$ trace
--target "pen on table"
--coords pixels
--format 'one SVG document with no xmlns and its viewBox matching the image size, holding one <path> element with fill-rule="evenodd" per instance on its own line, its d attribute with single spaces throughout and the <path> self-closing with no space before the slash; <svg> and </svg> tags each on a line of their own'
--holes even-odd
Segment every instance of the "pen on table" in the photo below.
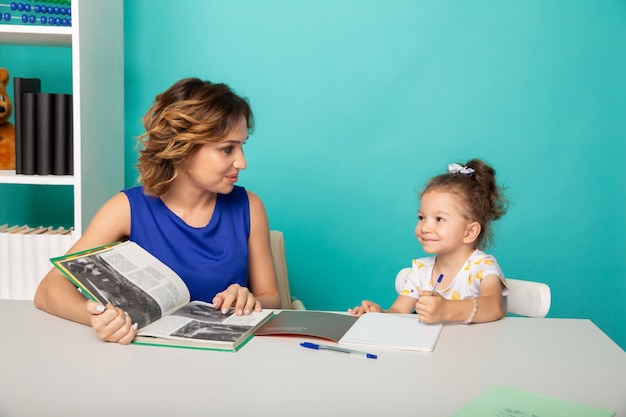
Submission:
<svg viewBox="0 0 626 417">
<path fill-rule="evenodd" d="M 442 274 L 441 273 L 437 280 L 433 288 L 432 293 L 433 297 L 436 293 L 437 289 L 440 284 L 442 280 L 444 275 Z"/>
<path fill-rule="evenodd" d="M 326 350 L 356 355 L 364 356 L 371 359 L 377 359 L 377 355 L 361 351 L 353 350 L 339 347 L 330 345 L 324 345 L 307 342 L 303 342 L 299 344 L 306 348 L 318 350 Z"/>
</svg>

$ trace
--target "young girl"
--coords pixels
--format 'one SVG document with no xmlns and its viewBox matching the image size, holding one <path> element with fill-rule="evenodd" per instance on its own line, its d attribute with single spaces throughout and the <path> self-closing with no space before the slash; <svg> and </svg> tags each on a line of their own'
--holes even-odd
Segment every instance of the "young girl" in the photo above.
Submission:
<svg viewBox="0 0 626 417">
<path fill-rule="evenodd" d="M 496 321 L 506 314 L 503 299 L 508 293 L 504 276 L 494 257 L 481 251 L 491 239 L 490 223 L 506 214 L 506 202 L 495 180 L 495 170 L 481 160 L 473 159 L 464 165 L 450 164 L 447 173 L 432 178 L 420 195 L 420 205 L 415 233 L 425 252 L 435 256 L 412 260 L 412 271 L 406 279 L 400 295 L 385 313 L 417 313 L 421 321 L 428 323 L 446 321 L 453 321 L 465 323 Z M 370 300 L 364 300 L 361 305 L 349 310 L 351 314 L 359 316 L 368 312 L 383 312 L 380 306 Z"/>
</svg>

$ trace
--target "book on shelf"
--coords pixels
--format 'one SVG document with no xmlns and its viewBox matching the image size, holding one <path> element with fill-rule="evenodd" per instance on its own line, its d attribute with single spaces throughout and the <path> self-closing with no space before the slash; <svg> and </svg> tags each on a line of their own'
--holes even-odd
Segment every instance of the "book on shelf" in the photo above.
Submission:
<svg viewBox="0 0 626 417">
<path fill-rule="evenodd" d="M 138 326 L 138 333 L 133 343 L 140 344 L 231 351 L 237 351 L 253 337 L 254 331 L 272 316 L 273 310 L 265 310 L 242 316 L 235 315 L 233 310 L 225 314 L 215 309 L 212 304 L 198 301 L 190 301 L 190 294 L 184 282 L 174 271 L 133 241 L 125 241 L 51 259 L 52 263 L 88 298 L 103 304 L 111 303 L 127 312 Z"/>
<path fill-rule="evenodd" d="M 0 299 L 9 299 L 32 300 L 40 281 L 52 267 L 49 259 L 66 253 L 74 242 L 75 235 L 72 228 L 68 229 L 61 227 L 44 226 L 32 227 L 25 225 L 18 225 L 10 226 L 6 224 L 0 226 Z"/>
<path fill-rule="evenodd" d="M 52 267 L 49 263 L 46 266 L 44 262 L 52 256 L 57 256 L 65 252 L 64 251 L 54 252 L 48 252 L 48 247 L 52 248 L 49 232 L 55 230 L 51 227 L 38 226 L 34 228 L 22 237 L 22 243 L 23 247 L 22 254 L 23 276 L 22 274 L 23 283 L 21 287 L 22 291 L 22 298 L 27 299 L 32 299 L 41 280 Z M 56 253 L 56 255 L 45 256 L 49 253 Z M 65 249 L 70 249 L 68 244 Z M 28 258 L 31 258 L 29 262 Z"/>
<path fill-rule="evenodd" d="M 10 278 L 13 276 L 14 272 L 12 268 L 13 264 L 12 257 L 15 256 L 15 245 L 14 236 L 17 234 L 27 226 L 19 226 L 17 225 L 11 226 L 5 224 L 0 227 L 0 299 L 10 299 L 12 292 L 12 283 Z"/>
<path fill-rule="evenodd" d="M 66 173 L 69 175 L 73 175 L 74 172 L 73 167 L 73 129 L 73 95 L 68 95 L 66 102 L 68 115 L 66 116 L 68 127 L 67 131 L 69 135 L 67 139 L 68 143 L 66 153 L 67 157 L 66 166 Z"/>
<path fill-rule="evenodd" d="M 27 175 L 71 175 L 73 171 L 73 100 L 71 94 L 41 92 L 41 83 L 39 79 L 30 79 L 14 77 L 16 144 L 16 173 Z"/>
<path fill-rule="evenodd" d="M 28 78 L 14 77 L 13 79 L 14 93 L 13 98 L 14 116 L 16 160 L 16 174 L 24 174 L 23 170 L 24 134 L 24 125 L 23 116 L 24 112 L 23 103 L 23 93 L 30 93 L 39 92 L 41 88 L 41 80 L 37 78 Z"/>
<path fill-rule="evenodd" d="M 38 93 L 22 93 L 22 104 L 20 108 L 22 112 L 22 126 L 23 128 L 21 140 L 22 156 L 21 155 L 22 167 L 22 174 L 27 175 L 33 175 L 37 174 L 37 113 L 38 105 L 37 103 Z"/>
<path fill-rule="evenodd" d="M 11 292 L 18 298 L 23 298 L 26 290 L 26 280 L 23 278 L 26 272 L 24 267 L 28 265 L 20 262 L 12 262 L 16 259 L 23 259 L 25 251 L 28 249 L 25 244 L 25 236 L 29 233 L 34 230 L 34 228 L 24 225 L 12 229 L 8 234 L 8 242 L 9 254 L 8 258 L 11 263 L 11 274 L 18 278 L 11 281 Z"/>
<path fill-rule="evenodd" d="M 52 167 L 52 174 L 57 175 L 69 175 L 73 174 L 72 163 L 72 142 L 73 132 L 72 117 L 73 113 L 72 106 L 72 95 L 68 94 L 54 94 L 54 133 L 52 142 L 54 147 L 52 151 L 53 158 Z"/>
<path fill-rule="evenodd" d="M 259 336 L 270 335 L 286 335 L 312 337 L 326 339 L 340 344 L 428 352 L 433 351 L 443 326 L 441 323 L 431 324 L 419 322 L 417 315 L 411 314 L 368 313 L 358 317 L 349 315 L 345 313 L 333 312 L 283 310 L 256 331 L 255 335 Z"/>
<path fill-rule="evenodd" d="M 54 147 L 53 143 L 54 137 L 54 118 L 55 114 L 54 110 L 55 98 L 55 94 L 43 93 L 35 93 L 36 97 L 36 105 L 37 109 L 35 118 L 36 122 L 35 133 L 35 142 L 36 146 L 35 157 L 35 173 L 39 175 L 52 175 L 53 153 Z"/>
</svg>

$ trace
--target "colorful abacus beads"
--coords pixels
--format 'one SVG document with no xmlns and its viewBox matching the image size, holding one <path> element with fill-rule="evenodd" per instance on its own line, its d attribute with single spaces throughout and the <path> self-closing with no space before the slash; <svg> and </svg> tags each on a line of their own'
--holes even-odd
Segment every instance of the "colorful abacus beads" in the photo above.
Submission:
<svg viewBox="0 0 626 417">
<path fill-rule="evenodd" d="M 2 20 L 9 22 L 14 19 L 21 19 L 21 24 L 35 24 L 39 22 L 41 25 L 58 26 L 71 26 L 71 7 L 48 6 L 41 4 L 33 4 L 25 2 L 10 2 L 10 10 L 19 13 L 25 12 L 20 16 L 12 16 L 11 13 L 6 12 L 2 14 Z M 43 3 L 61 3 L 70 4 L 70 0 L 43 1 Z M 35 14 L 25 14 L 33 11 Z M 44 15 L 37 17 L 36 14 Z"/>
<path fill-rule="evenodd" d="M 71 7 L 48 6 L 41 4 L 36 4 L 32 5 L 32 7 L 30 3 L 25 3 L 11 2 L 10 7 L 12 11 L 25 12 L 29 12 L 32 10 L 38 14 L 43 14 L 66 15 L 71 16 Z"/>
</svg>

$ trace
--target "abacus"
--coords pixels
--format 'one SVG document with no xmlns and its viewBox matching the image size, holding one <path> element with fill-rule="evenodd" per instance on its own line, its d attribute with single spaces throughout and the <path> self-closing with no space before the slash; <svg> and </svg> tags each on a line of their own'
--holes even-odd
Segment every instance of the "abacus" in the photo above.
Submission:
<svg viewBox="0 0 626 417">
<path fill-rule="evenodd" d="M 0 14 L 0 23 L 16 24 L 25 24 L 55 26 L 71 26 L 71 0 L 59 0 L 37 1 L 31 0 L 22 2 L 12 2 L 9 4 L 0 4 L 0 8 L 10 10 Z"/>
</svg>

